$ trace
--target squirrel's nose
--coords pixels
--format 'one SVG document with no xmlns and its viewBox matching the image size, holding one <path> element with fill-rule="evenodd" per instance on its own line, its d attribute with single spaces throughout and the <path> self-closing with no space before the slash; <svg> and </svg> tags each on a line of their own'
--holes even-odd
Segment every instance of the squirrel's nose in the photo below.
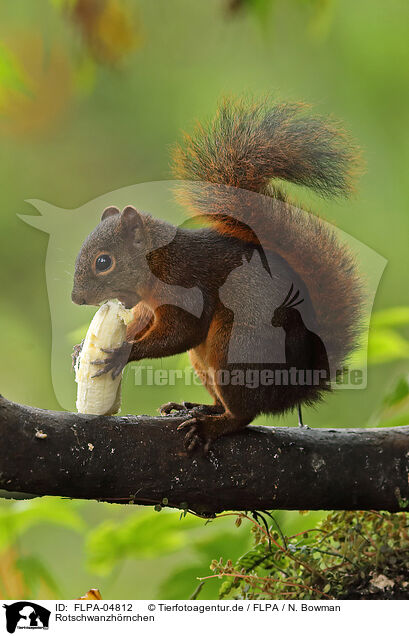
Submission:
<svg viewBox="0 0 409 636">
<path fill-rule="evenodd" d="M 81 305 L 86 304 L 86 301 L 83 295 L 74 290 L 73 290 L 71 295 L 72 301 L 76 304 Z"/>
</svg>

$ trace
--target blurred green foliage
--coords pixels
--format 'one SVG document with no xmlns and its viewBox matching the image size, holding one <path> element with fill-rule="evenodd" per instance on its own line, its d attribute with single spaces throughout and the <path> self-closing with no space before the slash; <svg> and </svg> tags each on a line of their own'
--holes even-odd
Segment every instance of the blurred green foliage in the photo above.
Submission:
<svg viewBox="0 0 409 636">
<path fill-rule="evenodd" d="M 26 83 L 23 70 L 16 59 L 4 44 L 0 44 L 0 106 L 7 98 L 7 92 L 11 90 L 24 91 L 26 88 Z"/>
<path fill-rule="evenodd" d="M 92 587 L 101 587 L 106 598 L 119 598 L 116 589 L 118 578 L 122 578 L 125 564 L 129 566 L 130 580 L 120 585 L 120 598 L 151 598 L 155 595 L 152 590 L 160 588 L 161 598 L 189 598 L 198 586 L 197 576 L 207 574 L 208 565 L 215 553 L 235 559 L 248 548 L 250 539 L 247 532 L 236 533 L 227 520 L 220 520 L 215 528 L 207 528 L 205 520 L 165 510 L 159 513 L 148 510 L 142 511 L 133 507 L 91 503 L 45 497 L 27 501 L 2 501 L 0 518 L 0 593 L 3 598 L 76 598 Z M 73 573 L 79 565 L 83 570 L 81 588 L 73 588 Z M 207 586 L 202 598 L 214 598 L 217 594 L 217 582 Z M 57 550 L 49 544 L 49 536 L 57 546 Z M 98 515 L 91 513 L 98 505 Z M 65 531 L 59 535 L 57 526 Z M 42 553 L 40 558 L 36 553 L 37 549 Z M 95 516 L 102 520 L 96 524 Z M 146 581 L 138 581 L 138 576 Z"/>
<path fill-rule="evenodd" d="M 355 198 L 347 204 L 319 201 L 315 196 L 295 189 L 298 199 L 390 260 L 378 293 L 370 331 L 368 387 L 362 391 L 336 391 L 320 409 L 307 411 L 306 418 L 313 426 L 384 426 L 408 424 L 409 303 L 407 296 L 408 248 L 409 53 L 407 35 L 409 4 L 405 1 L 357 3 L 352 0 L 209 0 L 198 4 L 185 0 L 135 0 L 56 0 L 40 3 L 24 0 L 0 4 L 0 152 L 2 212 L 0 216 L 2 304 L 0 318 L 0 391 L 8 398 L 45 408 L 59 408 L 50 379 L 51 326 L 45 277 L 47 235 L 23 224 L 16 214 L 33 214 L 25 199 L 36 197 L 72 209 L 101 194 L 132 183 L 169 178 L 168 148 L 193 121 L 211 115 L 220 96 L 226 93 L 272 93 L 279 98 L 312 102 L 319 111 L 341 118 L 363 148 L 367 169 Z M 91 587 L 100 587 L 104 598 L 187 598 L 193 593 L 213 559 L 236 562 L 251 546 L 247 527 L 234 528 L 230 516 L 205 525 L 203 521 L 163 510 L 159 513 L 126 506 L 45 498 L 24 502 L 0 501 L 0 588 L 3 598 L 75 598 Z M 124 412 L 155 412 L 158 405 L 169 400 L 207 400 L 204 389 L 192 386 L 134 388 L 130 369 L 124 381 Z M 305 515 L 281 511 L 274 514 L 287 537 L 317 525 L 322 513 Z M 200 589 L 200 598 L 216 598 L 220 582 L 217 578 Z M 186 356 L 151 363 L 157 368 L 188 365 Z M 293 424 L 292 418 L 283 418 L 279 424 Z"/>
<path fill-rule="evenodd" d="M 27 534 L 30 529 L 39 525 L 49 527 L 49 533 L 53 531 L 54 526 L 61 526 L 77 533 L 83 533 L 86 527 L 79 513 L 82 502 L 71 502 L 68 506 L 66 500 L 55 498 L 43 498 L 39 499 L 13 502 L 3 502 L 0 511 L 0 551 L 2 563 L 0 570 L 0 588 L 3 598 L 41 598 L 41 593 L 58 597 L 63 597 L 63 580 L 57 572 L 57 580 L 49 569 L 44 563 L 42 559 L 21 548 L 19 540 Z"/>
</svg>

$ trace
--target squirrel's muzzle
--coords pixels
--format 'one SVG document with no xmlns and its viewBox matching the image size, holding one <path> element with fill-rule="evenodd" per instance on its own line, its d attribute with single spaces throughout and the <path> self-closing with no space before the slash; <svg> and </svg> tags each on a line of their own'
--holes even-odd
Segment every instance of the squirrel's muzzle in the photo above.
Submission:
<svg viewBox="0 0 409 636">
<path fill-rule="evenodd" d="M 86 300 L 84 297 L 84 295 L 79 292 L 78 292 L 75 290 L 73 290 L 71 296 L 72 300 L 75 304 L 82 305 L 86 304 Z"/>
</svg>

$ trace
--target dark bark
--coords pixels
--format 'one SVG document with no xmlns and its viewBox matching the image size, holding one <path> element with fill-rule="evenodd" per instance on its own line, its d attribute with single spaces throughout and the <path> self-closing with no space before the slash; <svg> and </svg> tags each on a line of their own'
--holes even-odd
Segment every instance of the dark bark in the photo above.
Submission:
<svg viewBox="0 0 409 636">
<path fill-rule="evenodd" d="M 146 505 L 160 503 L 165 498 L 170 506 L 186 508 L 208 516 L 224 510 L 323 509 L 370 509 L 396 511 L 402 509 L 409 497 L 409 427 L 370 429 L 322 429 L 274 428 L 251 426 L 239 434 L 217 440 L 206 458 L 199 451 L 189 456 L 183 449 L 183 434 L 175 429 L 184 417 L 126 416 L 122 417 L 90 416 L 64 412 L 55 412 L 19 405 L 0 398 L 0 488 L 13 492 L 102 500 L 123 503 L 130 501 Z"/>
</svg>

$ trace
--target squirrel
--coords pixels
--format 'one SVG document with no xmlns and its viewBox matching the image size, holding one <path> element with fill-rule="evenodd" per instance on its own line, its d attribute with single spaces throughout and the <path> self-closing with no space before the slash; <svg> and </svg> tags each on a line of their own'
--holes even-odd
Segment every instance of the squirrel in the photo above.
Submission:
<svg viewBox="0 0 409 636">
<path fill-rule="evenodd" d="M 216 438 L 242 430 L 260 414 L 280 414 L 316 402 L 330 389 L 330 380 L 355 345 L 360 331 L 363 290 L 355 259 L 351 251 L 319 217 L 294 207 L 276 180 L 310 187 L 322 196 L 348 196 L 352 191 L 360 156 L 345 134 L 329 120 L 307 114 L 305 105 L 236 99 L 223 100 L 213 120 L 200 126 L 173 150 L 173 166 L 178 200 L 187 208 L 194 221 L 178 229 L 129 205 L 121 212 L 115 205 L 105 209 L 97 227 L 87 236 L 76 259 L 72 297 L 74 303 L 96 305 L 114 297 L 133 310 L 135 318 L 127 334 L 127 342 L 102 360 L 96 375 L 109 372 L 117 376 L 128 361 L 169 356 L 188 351 L 193 367 L 213 399 L 213 405 L 167 403 L 160 408 L 162 415 L 177 411 L 186 412 L 186 419 L 180 426 L 188 453 L 201 446 L 206 454 Z M 199 289 L 204 298 L 201 312 L 195 314 L 161 296 L 161 285 Z M 308 366 L 319 374 L 319 382 L 270 382 L 276 370 L 287 373 Z M 249 385 L 246 378 L 257 370 L 266 381 Z M 300 310 L 292 308 L 299 295 Z"/>
</svg>

